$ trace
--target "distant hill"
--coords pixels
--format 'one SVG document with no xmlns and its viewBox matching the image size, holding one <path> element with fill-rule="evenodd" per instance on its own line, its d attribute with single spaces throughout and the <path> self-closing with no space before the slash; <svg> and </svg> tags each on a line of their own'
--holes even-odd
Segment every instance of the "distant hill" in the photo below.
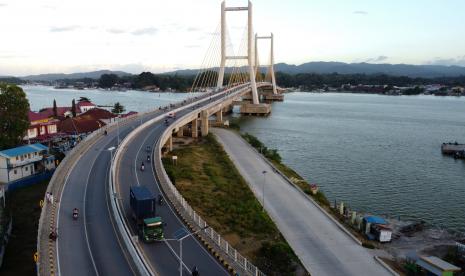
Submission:
<svg viewBox="0 0 465 276">
<path fill-rule="evenodd" d="M 340 74 L 386 74 L 396 76 L 421 77 L 427 78 L 444 77 L 451 77 L 465 75 L 465 67 L 455 66 L 429 65 L 388 64 L 353 63 L 333 62 L 309 62 L 299 65 L 289 65 L 285 63 L 280 63 L 275 65 L 275 71 L 278 71 L 290 74 L 307 73 L 329 74 L 336 72 Z"/>
<path fill-rule="evenodd" d="M 421 77 L 428 78 L 465 76 L 465 67 L 455 66 L 431 65 L 419 65 L 397 64 L 381 64 L 359 63 L 327 62 L 310 62 L 299 65 L 292 65 L 284 63 L 275 64 L 275 72 L 281 72 L 289 74 L 309 73 L 326 74 L 336 73 L 343 74 L 384 74 L 396 76 Z M 191 75 L 197 74 L 198 70 L 194 69 L 193 70 L 187 69 L 166 73 L 168 74 Z M 227 67 L 226 72 L 229 72 L 231 69 Z"/>
<path fill-rule="evenodd" d="M 122 76 L 129 76 L 132 74 L 121 71 L 101 70 L 98 71 L 88 72 L 77 73 L 65 74 L 62 73 L 50 74 L 28 75 L 30 76 L 19 77 L 23 80 L 34 81 L 54 81 L 62 79 L 78 79 L 87 78 L 98 79 L 104 74 L 115 74 L 121 77 Z"/>
</svg>

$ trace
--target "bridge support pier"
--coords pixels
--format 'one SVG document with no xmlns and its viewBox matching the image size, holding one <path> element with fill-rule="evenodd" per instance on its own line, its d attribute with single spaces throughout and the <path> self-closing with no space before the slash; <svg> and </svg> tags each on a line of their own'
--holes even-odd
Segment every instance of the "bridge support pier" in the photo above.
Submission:
<svg viewBox="0 0 465 276">
<path fill-rule="evenodd" d="M 204 110 L 200 113 L 201 121 L 201 133 L 202 137 L 207 136 L 209 132 L 209 122 L 208 120 L 209 116 L 208 111 Z"/>
<path fill-rule="evenodd" d="M 191 131 L 192 135 L 192 138 L 197 138 L 198 136 L 198 120 L 197 118 L 192 121 L 192 127 Z"/>
<path fill-rule="evenodd" d="M 246 115 L 259 115 L 257 116 L 264 115 L 268 115 L 271 111 L 271 105 L 269 104 L 262 103 L 258 104 L 244 103 L 246 104 L 242 104 L 240 108 L 240 113 Z"/>
<path fill-rule="evenodd" d="M 178 138 L 182 138 L 184 135 L 184 126 L 180 126 L 176 134 L 176 135 Z"/>
<path fill-rule="evenodd" d="M 170 136 L 165 145 L 165 147 L 169 153 L 170 152 L 173 150 L 173 138 L 174 137 Z"/>
<path fill-rule="evenodd" d="M 220 111 L 216 112 L 216 122 L 218 123 L 222 123 L 223 121 L 223 114 L 222 110 L 218 110 Z"/>
</svg>

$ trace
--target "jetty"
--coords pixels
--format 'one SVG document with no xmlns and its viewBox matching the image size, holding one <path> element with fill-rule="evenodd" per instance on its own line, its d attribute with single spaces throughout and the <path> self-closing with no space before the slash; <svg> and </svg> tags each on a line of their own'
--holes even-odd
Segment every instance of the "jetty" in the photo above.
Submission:
<svg viewBox="0 0 465 276">
<path fill-rule="evenodd" d="M 452 143 L 443 143 L 441 146 L 441 152 L 446 155 L 453 155 L 455 159 L 456 158 L 465 158 L 465 144 L 460 144 L 456 142 Z"/>
</svg>

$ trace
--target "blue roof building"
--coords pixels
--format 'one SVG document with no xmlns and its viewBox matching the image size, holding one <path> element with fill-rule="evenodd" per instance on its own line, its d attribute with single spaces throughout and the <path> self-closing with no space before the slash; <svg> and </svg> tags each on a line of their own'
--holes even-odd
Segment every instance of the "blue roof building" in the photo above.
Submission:
<svg viewBox="0 0 465 276">
<path fill-rule="evenodd" d="M 48 154 L 48 149 L 49 148 L 39 143 L 27 145 L 0 151 L 0 183 L 7 184 L 30 176 L 42 172 L 55 169 L 55 165 L 54 156 Z"/>
</svg>

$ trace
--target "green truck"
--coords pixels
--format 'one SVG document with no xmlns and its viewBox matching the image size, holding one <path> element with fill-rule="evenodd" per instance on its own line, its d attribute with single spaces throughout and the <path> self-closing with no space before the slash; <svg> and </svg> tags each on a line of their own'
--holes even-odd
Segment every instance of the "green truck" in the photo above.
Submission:
<svg viewBox="0 0 465 276">
<path fill-rule="evenodd" d="M 145 242 L 150 242 L 159 241 L 164 239 L 163 224 L 162 218 L 155 215 L 156 199 L 146 187 L 142 186 L 132 186 L 130 189 L 130 204 L 132 216 L 136 222 L 138 229 L 139 237 Z"/>
</svg>

